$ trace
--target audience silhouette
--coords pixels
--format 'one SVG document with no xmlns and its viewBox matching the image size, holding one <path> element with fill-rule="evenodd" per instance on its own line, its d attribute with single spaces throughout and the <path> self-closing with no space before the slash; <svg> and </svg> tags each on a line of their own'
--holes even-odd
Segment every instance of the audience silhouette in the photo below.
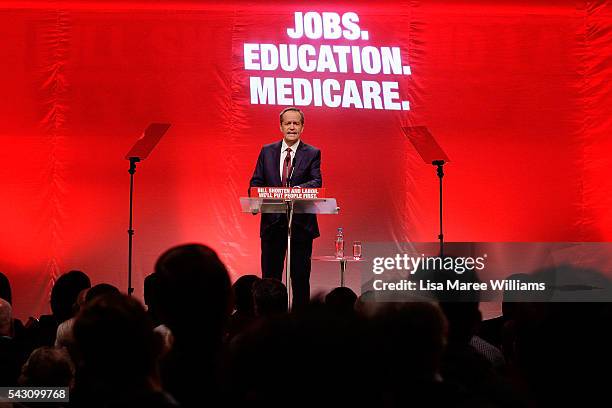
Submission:
<svg viewBox="0 0 612 408">
<path fill-rule="evenodd" d="M 59 277 L 51 291 L 51 315 L 42 316 L 38 325 L 19 326 L 13 316 L 10 282 L 0 273 L 0 305 L 0 386 L 64 386 L 70 390 L 70 404 L 50 404 L 46 406 L 122 407 L 233 406 L 300 407 L 324 405 L 368 407 L 508 407 L 605 406 L 608 377 L 600 374 L 612 361 L 611 303 L 605 302 L 551 302 L 551 295 L 524 299 L 511 292 L 504 294 L 503 317 L 482 322 L 477 291 L 442 291 L 432 296 L 383 303 L 372 291 L 358 297 L 350 288 L 336 288 L 298 309 L 289 311 L 287 289 L 282 282 L 246 274 L 232 285 L 226 268 L 213 249 L 200 244 L 185 244 L 168 249 L 157 260 L 154 272 L 145 279 L 145 302 L 147 307 L 105 282 L 92 287 L 89 278 L 81 271 L 71 271 Z M 419 276 L 437 283 L 453 278 L 469 284 L 479 281 L 475 273 L 451 274 L 441 270 Z M 510 278 L 527 282 L 535 278 L 533 274 L 514 274 Z M 534 273 L 554 279 L 556 271 L 542 270 Z M 580 270 L 564 270 L 571 274 L 580 274 Z M 600 287 L 607 287 L 603 277 Z"/>
<path fill-rule="evenodd" d="M 233 306 L 232 301 L 231 281 L 224 265 L 212 249 L 201 244 L 188 244 L 171 248 L 160 256 L 155 265 L 155 272 L 158 276 L 158 309 L 160 320 L 171 332 L 173 336 L 172 348 L 161 361 L 161 373 L 164 387 L 184 406 L 200 406 L 204 403 L 214 404 L 220 400 L 222 383 L 221 379 L 224 355 L 223 344 L 226 325 Z"/>
</svg>

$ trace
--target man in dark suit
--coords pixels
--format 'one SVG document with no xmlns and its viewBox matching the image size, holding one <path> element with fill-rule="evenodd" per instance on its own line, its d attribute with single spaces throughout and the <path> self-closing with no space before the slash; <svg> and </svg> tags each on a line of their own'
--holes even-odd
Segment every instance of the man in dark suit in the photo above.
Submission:
<svg viewBox="0 0 612 408">
<path fill-rule="evenodd" d="M 265 146 L 261 149 L 253 175 L 250 181 L 250 187 L 278 187 L 287 186 L 307 188 L 317 188 L 323 186 L 320 168 L 321 154 L 320 150 L 305 143 L 300 140 L 304 125 L 304 113 L 295 107 L 289 107 L 280 112 L 280 129 L 283 135 L 283 140 Z M 291 258 L 291 275 L 293 296 L 293 306 L 301 306 L 309 301 L 310 293 L 310 286 L 309 282 L 313 239 L 320 235 L 315 214 L 294 214 L 292 225 Z M 282 280 L 283 267 L 287 245 L 287 217 L 283 214 L 262 214 L 260 230 L 261 244 L 261 264 L 263 277 Z"/>
</svg>

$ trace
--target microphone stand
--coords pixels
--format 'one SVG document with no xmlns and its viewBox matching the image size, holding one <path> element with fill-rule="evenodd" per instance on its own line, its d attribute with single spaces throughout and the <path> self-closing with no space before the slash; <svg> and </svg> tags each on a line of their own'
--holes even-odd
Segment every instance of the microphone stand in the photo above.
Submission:
<svg viewBox="0 0 612 408">
<path fill-rule="evenodd" d="M 293 214 L 294 208 L 292 199 L 286 199 L 285 202 L 287 206 L 287 217 L 288 223 L 287 244 L 286 267 L 286 276 L 288 299 L 288 306 L 290 309 L 292 292 L 291 289 L 291 272 L 290 268 L 291 262 L 291 245 L 292 223 Z M 287 187 L 291 188 L 291 181 L 294 169 L 294 167 L 292 164 L 290 173 L 287 179 Z"/>
</svg>

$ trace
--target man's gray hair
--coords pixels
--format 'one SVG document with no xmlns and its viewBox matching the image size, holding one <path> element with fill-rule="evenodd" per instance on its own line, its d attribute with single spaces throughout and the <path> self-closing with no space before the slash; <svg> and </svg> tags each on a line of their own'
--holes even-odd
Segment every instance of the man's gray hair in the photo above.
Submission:
<svg viewBox="0 0 612 408">
<path fill-rule="evenodd" d="M 304 113 L 299 109 L 295 107 L 287 107 L 281 111 L 279 116 L 281 125 L 283 122 L 283 114 L 289 111 L 294 111 L 299 113 L 301 118 L 301 123 L 303 126 L 304 122 Z"/>
</svg>

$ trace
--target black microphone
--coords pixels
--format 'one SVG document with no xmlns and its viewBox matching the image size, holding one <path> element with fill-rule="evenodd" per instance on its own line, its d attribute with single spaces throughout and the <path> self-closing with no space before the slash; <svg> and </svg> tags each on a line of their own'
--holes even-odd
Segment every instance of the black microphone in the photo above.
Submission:
<svg viewBox="0 0 612 408">
<path fill-rule="evenodd" d="M 291 187 L 291 182 L 293 174 L 295 168 L 296 167 L 292 164 L 290 173 L 287 180 L 288 186 L 289 187 Z M 295 160 L 292 161 L 295 162 Z"/>
</svg>

